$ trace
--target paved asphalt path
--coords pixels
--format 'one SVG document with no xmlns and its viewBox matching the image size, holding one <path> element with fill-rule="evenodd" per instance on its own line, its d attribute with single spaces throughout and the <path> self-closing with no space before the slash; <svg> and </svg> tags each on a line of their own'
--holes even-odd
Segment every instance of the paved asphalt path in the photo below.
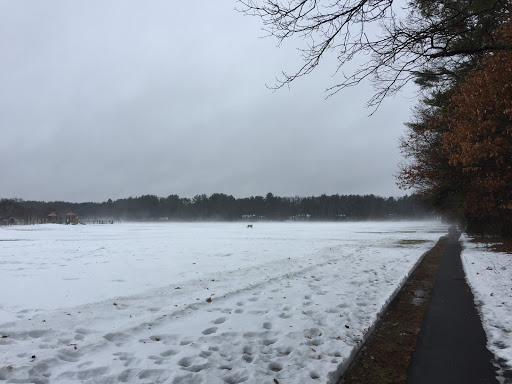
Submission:
<svg viewBox="0 0 512 384">
<path fill-rule="evenodd" d="M 408 369 L 406 384 L 468 384 L 497 383 L 495 368 L 491 362 L 493 355 L 486 348 L 487 339 L 483 329 L 479 315 L 475 307 L 472 293 L 465 280 L 465 276 L 460 257 L 461 247 L 458 241 L 460 234 L 451 231 L 448 243 L 440 265 L 438 276 L 433 289 L 430 303 L 425 314 L 415 351 Z"/>
</svg>

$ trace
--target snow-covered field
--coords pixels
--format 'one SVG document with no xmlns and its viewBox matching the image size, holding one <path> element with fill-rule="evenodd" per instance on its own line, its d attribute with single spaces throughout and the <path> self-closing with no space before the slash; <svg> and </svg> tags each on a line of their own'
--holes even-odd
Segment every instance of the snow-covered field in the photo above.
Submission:
<svg viewBox="0 0 512 384">
<path fill-rule="evenodd" d="M 326 383 L 334 379 L 360 344 L 382 310 L 423 254 L 446 232 L 447 227 L 437 222 L 373 222 L 365 223 L 256 223 L 251 230 L 242 223 L 146 224 L 126 224 L 73 226 L 51 225 L 0 228 L 0 382 L 67 383 L 75 381 L 94 383 Z"/>
<path fill-rule="evenodd" d="M 494 252 L 488 249 L 486 244 L 472 242 L 470 237 L 463 235 L 462 240 L 463 244 L 462 259 L 467 281 L 473 292 L 478 309 L 479 309 L 484 329 L 486 333 L 488 342 L 487 347 L 495 356 L 503 371 L 508 371 L 509 376 L 512 371 L 512 255 L 505 253 Z M 512 382 L 512 377 L 508 377 L 506 382 Z"/>
</svg>

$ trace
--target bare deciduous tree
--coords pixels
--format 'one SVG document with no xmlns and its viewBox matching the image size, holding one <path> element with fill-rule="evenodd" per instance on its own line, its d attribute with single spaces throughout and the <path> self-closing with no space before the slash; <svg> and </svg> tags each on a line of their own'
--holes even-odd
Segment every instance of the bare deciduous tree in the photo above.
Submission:
<svg viewBox="0 0 512 384">
<path fill-rule="evenodd" d="M 272 88 L 280 88 L 311 72 L 320 64 L 327 53 L 334 52 L 337 57 L 337 72 L 342 75 L 341 81 L 327 88 L 328 97 L 347 87 L 353 86 L 368 78 L 372 80 L 376 91 L 368 102 L 368 106 L 377 107 L 385 97 L 396 92 L 412 79 L 417 79 L 422 86 L 442 85 L 452 79 L 456 71 L 479 58 L 483 52 L 512 49 L 512 44 L 498 44 L 492 39 L 492 32 L 499 24 L 508 21 L 512 7 L 511 0 L 410 0 L 406 3 L 395 0 L 289 0 L 284 2 L 280 0 L 238 0 L 241 5 L 239 12 L 262 18 L 264 31 L 278 40 L 279 44 L 293 36 L 299 36 L 305 39 L 306 47 L 301 48 L 303 63 L 292 73 L 283 73 Z M 365 56 L 364 63 L 352 73 L 343 73 L 344 65 L 358 55 Z"/>
</svg>

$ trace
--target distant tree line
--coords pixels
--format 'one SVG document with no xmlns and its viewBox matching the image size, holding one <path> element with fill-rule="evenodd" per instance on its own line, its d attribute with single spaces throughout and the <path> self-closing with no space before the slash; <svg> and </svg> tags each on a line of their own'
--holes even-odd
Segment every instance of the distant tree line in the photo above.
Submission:
<svg viewBox="0 0 512 384">
<path fill-rule="evenodd" d="M 19 220 L 33 221 L 46 218 L 52 211 L 63 215 L 71 210 L 82 219 L 102 218 L 120 220 L 162 220 L 181 221 L 214 220 L 224 221 L 245 220 L 253 221 L 261 220 L 371 220 L 401 218 L 423 218 L 434 214 L 422 200 L 410 196 L 385 198 L 373 195 L 326 195 L 306 197 L 279 197 L 269 193 L 265 196 L 254 196 L 243 198 L 234 198 L 233 196 L 215 192 L 210 197 L 205 194 L 197 195 L 192 198 L 183 198 L 173 194 L 163 198 L 152 195 L 146 195 L 115 200 L 98 203 L 94 202 L 76 203 L 60 201 L 47 202 L 39 201 L 26 201 L 19 199 L 0 199 L 0 219 L 13 217 Z"/>
</svg>

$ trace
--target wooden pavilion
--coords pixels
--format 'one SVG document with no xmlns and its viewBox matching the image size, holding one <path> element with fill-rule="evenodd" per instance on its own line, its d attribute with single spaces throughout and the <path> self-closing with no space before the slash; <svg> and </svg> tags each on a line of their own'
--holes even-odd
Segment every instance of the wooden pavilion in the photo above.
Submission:
<svg viewBox="0 0 512 384">
<path fill-rule="evenodd" d="M 55 212 L 51 212 L 48 216 L 48 222 L 51 223 L 57 223 L 57 214 Z"/>
<path fill-rule="evenodd" d="M 66 224 L 77 224 L 78 222 L 78 216 L 75 214 L 70 210 L 66 215 Z"/>
</svg>

